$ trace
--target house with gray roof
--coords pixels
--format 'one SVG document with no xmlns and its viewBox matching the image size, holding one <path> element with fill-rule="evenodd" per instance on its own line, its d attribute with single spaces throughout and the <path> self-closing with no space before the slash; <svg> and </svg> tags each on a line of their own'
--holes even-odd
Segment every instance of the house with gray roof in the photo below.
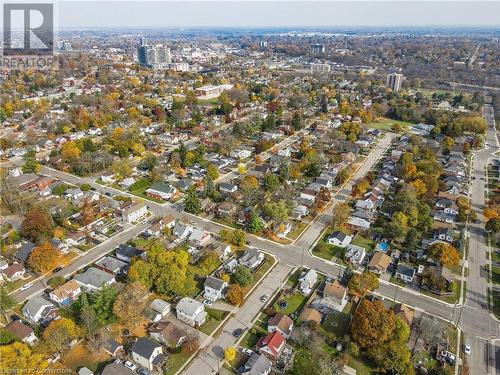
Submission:
<svg viewBox="0 0 500 375">
<path fill-rule="evenodd" d="M 105 256 L 97 261 L 94 265 L 96 268 L 114 275 L 120 274 L 125 272 L 128 267 L 128 263 L 126 262 L 111 256 Z"/>
<path fill-rule="evenodd" d="M 207 318 L 207 314 L 204 309 L 204 305 L 200 302 L 193 299 L 189 297 L 185 297 L 179 301 L 176 307 L 177 318 L 182 321 L 194 327 L 198 327 L 204 324 Z"/>
<path fill-rule="evenodd" d="M 26 262 L 28 259 L 32 251 L 35 247 L 36 245 L 32 242 L 26 242 L 21 245 L 20 249 L 15 252 L 14 255 L 15 258 L 22 262 Z"/>
<path fill-rule="evenodd" d="M 244 253 L 238 260 L 239 264 L 247 267 L 251 269 L 254 269 L 258 267 L 264 260 L 264 254 L 260 251 L 256 249 L 248 248 Z"/>
<path fill-rule="evenodd" d="M 267 375 L 270 373 L 272 366 L 272 362 L 263 354 L 253 353 L 247 361 L 242 367 L 240 371 L 241 375 Z"/>
<path fill-rule="evenodd" d="M 226 291 L 227 291 L 228 283 L 218 278 L 212 276 L 208 276 L 205 281 L 204 286 L 204 298 L 213 302 L 214 302 L 225 297 Z"/>
<path fill-rule="evenodd" d="M 53 303 L 42 297 L 36 296 L 37 297 L 30 298 L 22 308 L 22 313 L 31 323 L 36 324 L 48 325 L 48 323 L 59 316 L 59 312 L 57 307 Z"/>
<path fill-rule="evenodd" d="M 75 276 L 74 279 L 85 289 L 90 292 L 94 291 L 99 290 L 105 285 L 110 285 L 115 283 L 115 277 L 111 274 L 95 267 L 91 267 L 84 272 Z"/>
</svg>

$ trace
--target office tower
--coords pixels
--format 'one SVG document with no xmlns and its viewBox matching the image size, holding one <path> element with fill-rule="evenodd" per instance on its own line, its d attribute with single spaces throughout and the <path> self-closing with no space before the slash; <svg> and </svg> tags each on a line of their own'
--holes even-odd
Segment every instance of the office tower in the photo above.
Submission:
<svg viewBox="0 0 500 375">
<path fill-rule="evenodd" d="M 268 44 L 268 42 L 263 40 L 259 41 L 259 47 L 262 48 L 267 48 Z"/>
<path fill-rule="evenodd" d="M 320 44 L 312 44 L 311 47 L 311 54 L 318 56 L 318 55 L 322 55 L 325 53 L 325 49 L 324 45 Z"/>
<path fill-rule="evenodd" d="M 392 73 L 387 75 L 386 84 L 387 87 L 392 89 L 394 92 L 398 92 L 400 90 L 403 79 L 403 74 L 397 73 Z"/>
</svg>

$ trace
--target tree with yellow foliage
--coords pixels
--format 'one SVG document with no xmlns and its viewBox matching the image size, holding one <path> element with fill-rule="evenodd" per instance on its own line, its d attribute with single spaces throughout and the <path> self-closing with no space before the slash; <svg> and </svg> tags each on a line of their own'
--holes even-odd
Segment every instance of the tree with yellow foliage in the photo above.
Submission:
<svg viewBox="0 0 500 375">
<path fill-rule="evenodd" d="M 66 318 L 62 318 L 57 320 L 53 320 L 49 325 L 43 332 L 43 338 L 45 342 L 49 349 L 61 353 L 66 349 L 73 340 L 78 338 L 81 334 L 81 330 L 75 323 L 73 320 Z"/>
<path fill-rule="evenodd" d="M 9 345 L 0 346 L 0 372 L 5 373 L 15 370 L 16 373 L 28 373 L 34 375 L 39 375 L 43 374 L 48 366 L 48 364 L 41 354 L 34 354 L 31 350 L 28 345 L 16 341 Z"/>
<path fill-rule="evenodd" d="M 234 347 L 230 346 L 224 350 L 224 359 L 228 362 L 233 362 L 236 357 L 236 350 Z"/>
<path fill-rule="evenodd" d="M 81 155 L 81 151 L 78 147 L 76 143 L 72 141 L 67 141 L 61 146 L 61 150 L 60 152 L 62 157 L 65 161 L 69 162 L 77 160 L 80 156 Z"/>
</svg>

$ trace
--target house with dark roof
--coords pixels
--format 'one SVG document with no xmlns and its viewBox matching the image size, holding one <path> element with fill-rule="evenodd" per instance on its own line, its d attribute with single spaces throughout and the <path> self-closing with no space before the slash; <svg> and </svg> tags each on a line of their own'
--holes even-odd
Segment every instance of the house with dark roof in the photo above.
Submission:
<svg viewBox="0 0 500 375">
<path fill-rule="evenodd" d="M 124 262 L 129 263 L 133 257 L 136 257 L 143 256 L 144 252 L 144 251 L 129 245 L 125 244 L 121 244 L 116 250 L 115 255 L 116 253 L 116 258 Z"/>
<path fill-rule="evenodd" d="M 0 271 L 1 276 L 7 281 L 12 282 L 19 280 L 25 277 L 26 273 L 24 266 L 20 263 L 14 262 L 14 263 L 6 267 Z"/>
<path fill-rule="evenodd" d="M 405 264 L 399 264 L 396 270 L 395 277 L 405 282 L 406 283 L 412 283 L 416 272 L 414 268 L 409 266 Z"/>
<path fill-rule="evenodd" d="M 154 323 L 148 327 L 148 331 L 151 337 L 155 340 L 166 345 L 169 349 L 174 349 L 182 345 L 189 333 L 177 327 L 174 323 L 167 321 L 159 321 Z"/>
<path fill-rule="evenodd" d="M 101 270 L 109 273 L 113 275 L 118 275 L 126 272 L 128 265 L 126 262 L 111 256 L 105 256 L 97 261 L 93 266 Z"/>
<path fill-rule="evenodd" d="M 36 246 L 33 242 L 25 242 L 21 245 L 20 249 L 15 252 L 14 255 L 15 258 L 22 262 L 26 262 L 28 259 L 31 253 Z"/>
<path fill-rule="evenodd" d="M 224 298 L 227 291 L 228 283 L 218 278 L 212 276 L 208 276 L 205 281 L 204 286 L 204 293 L 203 297 L 208 300 L 214 302 L 220 299 Z"/>
<path fill-rule="evenodd" d="M 136 363 L 145 368 L 151 371 L 156 368 L 159 368 L 166 358 L 166 357 L 163 353 L 162 345 L 161 344 L 147 338 L 140 338 L 132 344 L 131 350 L 131 354 L 132 358 Z"/>
<path fill-rule="evenodd" d="M 346 234 L 341 231 L 333 231 L 335 232 L 331 233 L 327 239 L 328 244 L 333 245 L 344 248 L 348 246 L 352 240 L 352 236 L 350 236 Z"/>
<path fill-rule="evenodd" d="M 115 277 L 111 274 L 94 267 L 91 267 L 84 272 L 75 276 L 74 279 L 84 289 L 91 292 L 94 291 L 99 290 L 105 286 L 115 283 Z"/>
</svg>

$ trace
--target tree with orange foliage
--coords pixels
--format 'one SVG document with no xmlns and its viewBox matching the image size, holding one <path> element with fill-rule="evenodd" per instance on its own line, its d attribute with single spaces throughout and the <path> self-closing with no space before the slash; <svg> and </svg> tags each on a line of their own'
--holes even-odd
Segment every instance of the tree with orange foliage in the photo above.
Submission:
<svg viewBox="0 0 500 375">
<path fill-rule="evenodd" d="M 500 215 L 496 209 L 490 207 L 486 207 L 483 212 L 484 216 L 489 220 L 490 219 L 494 219 L 499 218 Z"/>
<path fill-rule="evenodd" d="M 242 287 L 236 284 L 230 284 L 229 289 L 226 297 L 228 301 L 232 304 L 236 306 L 240 306 L 243 302 L 244 298 L 243 291 Z"/>
<path fill-rule="evenodd" d="M 443 266 L 449 267 L 453 267 L 458 265 L 460 261 L 460 256 L 457 250 L 452 246 L 448 244 L 441 242 L 437 242 L 429 247 L 428 252 L 428 256 L 437 261 Z"/>
<path fill-rule="evenodd" d="M 65 161 L 70 162 L 76 160 L 80 157 L 81 153 L 81 151 L 78 147 L 75 142 L 71 141 L 67 141 L 61 146 L 61 150 L 60 152 L 62 157 Z"/>
<path fill-rule="evenodd" d="M 28 264 L 35 272 L 39 274 L 43 274 L 52 270 L 57 267 L 61 259 L 61 255 L 60 251 L 53 247 L 49 242 L 46 242 L 34 248 L 29 256 L 28 260 Z"/>
<path fill-rule="evenodd" d="M 83 203 L 80 214 L 80 221 L 83 226 L 85 226 L 89 224 L 95 220 L 96 216 L 96 214 L 93 206 L 91 202 L 87 199 L 83 202 Z"/>
</svg>

